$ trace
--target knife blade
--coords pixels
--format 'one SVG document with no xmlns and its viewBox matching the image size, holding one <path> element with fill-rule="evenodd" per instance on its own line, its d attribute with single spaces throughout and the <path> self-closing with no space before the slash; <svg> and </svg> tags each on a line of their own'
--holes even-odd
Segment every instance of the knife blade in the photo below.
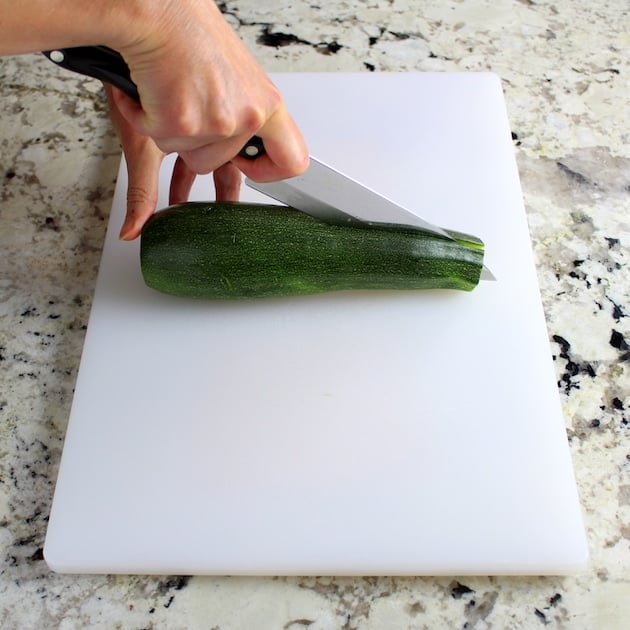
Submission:
<svg viewBox="0 0 630 630">
<path fill-rule="evenodd" d="M 451 236 L 443 229 L 423 219 L 417 215 L 334 168 L 311 156 L 308 170 L 301 175 L 274 182 L 256 182 L 247 177 L 245 182 L 248 186 L 280 202 L 298 209 L 326 222 L 346 225 L 350 224 L 387 225 L 412 228 L 434 233 L 452 240 Z"/>
<path fill-rule="evenodd" d="M 43 51 L 44 55 L 55 64 L 65 69 L 106 82 L 118 88 L 139 104 L 140 96 L 136 85 L 131 78 L 129 68 L 124 59 L 117 51 L 105 46 L 81 46 Z M 238 154 L 247 159 L 254 159 L 264 154 L 265 150 L 262 139 L 255 135 L 245 145 Z"/>
</svg>

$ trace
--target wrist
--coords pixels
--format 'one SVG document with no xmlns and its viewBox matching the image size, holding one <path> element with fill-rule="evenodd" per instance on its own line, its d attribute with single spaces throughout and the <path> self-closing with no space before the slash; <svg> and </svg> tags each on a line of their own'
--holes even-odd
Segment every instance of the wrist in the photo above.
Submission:
<svg viewBox="0 0 630 630">
<path fill-rule="evenodd" d="M 104 2 L 108 6 L 103 10 L 107 13 L 106 24 L 103 29 L 105 38 L 101 43 L 110 47 L 121 53 L 134 50 L 149 38 L 156 27 L 156 23 L 167 10 L 168 2 L 161 2 L 153 0 L 116 0 L 112 2 Z"/>
<path fill-rule="evenodd" d="M 124 46 L 131 42 L 138 32 L 142 32 L 150 22 L 145 16 L 156 3 L 149 0 L 93 0 L 80 5 L 74 0 L 58 0 L 54 2 L 47 0 L 30 0 L 16 3 L 12 0 L 0 0 L 0 54 L 21 54 L 56 48 L 96 45 L 106 45 L 116 49 Z"/>
<path fill-rule="evenodd" d="M 120 24 L 118 32 L 112 34 L 113 38 L 107 45 L 115 49 L 128 59 L 133 58 L 141 59 L 160 51 L 168 50 L 171 44 L 180 42 L 187 37 L 194 39 L 200 30 L 206 35 L 216 28 L 216 24 L 224 22 L 224 18 L 216 3 L 210 0 L 119 0 L 114 4 L 119 4 L 122 19 L 116 18 L 115 22 Z"/>
</svg>

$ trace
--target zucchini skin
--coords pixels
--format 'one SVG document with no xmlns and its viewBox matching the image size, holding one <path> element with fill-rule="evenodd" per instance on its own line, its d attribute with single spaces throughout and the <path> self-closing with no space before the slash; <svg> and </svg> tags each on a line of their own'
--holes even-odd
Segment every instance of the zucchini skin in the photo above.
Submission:
<svg viewBox="0 0 630 630">
<path fill-rule="evenodd" d="M 146 285 L 162 293 L 198 299 L 244 299 L 294 296 L 344 290 L 397 290 L 456 289 L 470 291 L 478 284 L 483 263 L 483 244 L 475 237 L 453 233 L 455 241 L 438 235 L 392 226 L 342 226 L 325 223 L 295 209 L 276 205 L 224 202 L 187 202 L 161 210 L 149 219 L 142 230 L 140 252 L 141 269 Z"/>
</svg>

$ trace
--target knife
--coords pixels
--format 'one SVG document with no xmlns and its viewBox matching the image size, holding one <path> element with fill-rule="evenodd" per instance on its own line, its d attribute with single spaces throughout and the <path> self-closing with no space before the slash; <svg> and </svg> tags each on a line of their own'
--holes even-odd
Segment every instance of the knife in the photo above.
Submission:
<svg viewBox="0 0 630 630">
<path fill-rule="evenodd" d="M 274 199 L 329 223 L 345 224 L 392 225 L 422 230 L 453 240 L 447 231 L 423 219 L 413 212 L 399 205 L 321 161 L 311 156 L 309 166 L 304 174 L 278 181 L 261 183 L 246 178 L 245 183 L 250 187 Z M 105 46 L 84 46 L 44 51 L 44 55 L 58 66 L 114 85 L 136 101 L 141 102 L 137 87 L 131 78 L 129 69 L 123 57 L 116 51 Z M 261 137 L 254 136 L 238 154 L 244 158 L 254 159 L 264 154 L 265 150 Z M 494 274 L 484 265 L 481 276 L 484 280 L 495 280 Z"/>
</svg>

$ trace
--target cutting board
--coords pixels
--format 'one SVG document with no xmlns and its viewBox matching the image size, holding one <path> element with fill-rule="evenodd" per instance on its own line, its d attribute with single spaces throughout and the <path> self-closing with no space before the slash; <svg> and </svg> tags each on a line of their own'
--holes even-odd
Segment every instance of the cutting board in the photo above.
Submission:
<svg viewBox="0 0 630 630">
<path fill-rule="evenodd" d="M 125 206 L 126 176 L 121 166 L 69 422 L 45 546 L 45 557 L 52 570 L 72 573 L 427 575 L 450 574 L 562 574 L 582 569 L 588 555 L 500 81 L 491 74 L 338 74 L 281 74 L 273 77 L 307 138 L 311 153 L 437 224 L 479 235 L 487 245 L 487 262 L 498 281 L 482 283 L 474 292 L 361 292 L 235 303 L 194 301 L 157 294 L 142 284 L 137 244 L 117 241 Z M 194 199 L 213 198 L 211 177 L 196 182 Z M 161 172 L 162 202 L 165 206 L 171 160 Z M 242 199 L 271 201 L 244 187 Z"/>
</svg>

